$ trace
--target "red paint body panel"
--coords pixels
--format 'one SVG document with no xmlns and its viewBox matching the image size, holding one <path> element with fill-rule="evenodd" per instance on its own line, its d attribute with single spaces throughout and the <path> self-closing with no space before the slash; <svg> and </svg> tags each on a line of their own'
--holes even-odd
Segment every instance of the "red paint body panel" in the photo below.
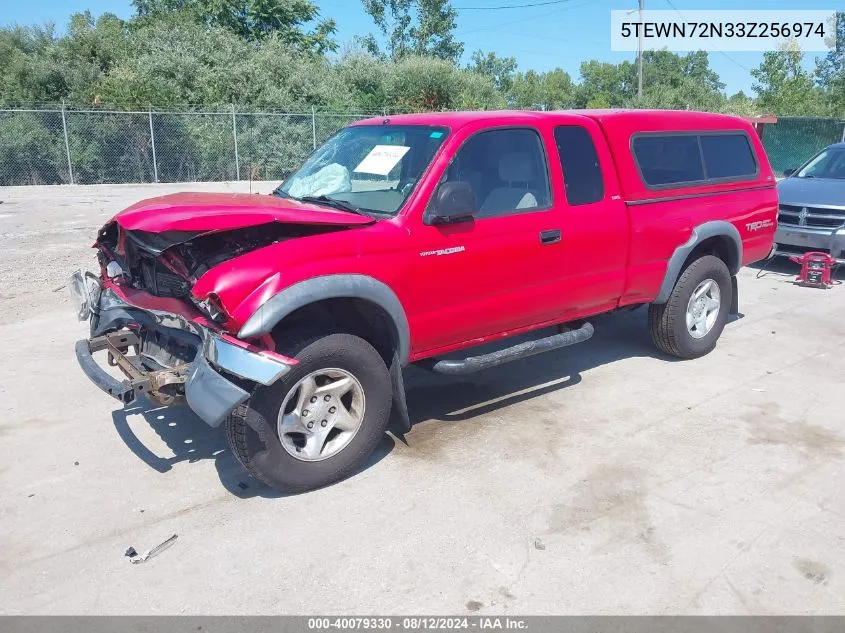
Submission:
<svg viewBox="0 0 845 633">
<path fill-rule="evenodd" d="M 390 124 L 443 126 L 450 132 L 396 218 L 375 221 L 320 206 L 267 196 L 227 194 L 178 194 L 141 202 L 116 216 L 117 222 L 127 230 L 162 231 L 218 231 L 270 222 L 343 225 L 348 229 L 282 241 L 218 264 L 197 280 L 192 291 L 197 300 L 214 293 L 230 316 L 227 329 L 234 334 L 267 299 L 298 282 L 324 275 L 350 273 L 370 276 L 391 287 L 404 308 L 410 328 L 412 361 L 556 323 L 583 318 L 626 305 L 650 302 L 657 297 L 673 252 L 688 241 L 695 227 L 713 220 L 730 221 L 743 239 L 743 264 L 764 258 L 771 249 L 776 226 L 777 200 L 774 175 L 752 125 L 735 117 L 704 113 L 651 111 L 584 111 L 556 112 L 474 112 L 388 116 Z M 499 127 L 527 127 L 539 132 L 547 159 L 552 201 L 548 209 L 436 226 L 424 224 L 423 213 L 445 170 L 463 143 L 475 133 Z M 638 132 L 739 130 L 748 134 L 760 167 L 758 175 L 747 181 L 656 189 L 645 186 L 630 151 L 631 137 Z M 559 125 L 582 125 L 596 145 L 605 188 L 603 200 L 579 206 L 569 205 L 553 130 Z M 540 244 L 539 232 L 558 229 L 562 239 L 556 244 Z M 382 125 L 383 117 L 352 125 Z M 425 255 L 446 250 L 446 255 Z"/>
<path fill-rule="evenodd" d="M 115 218 L 124 229 L 152 232 L 179 231 L 219 231 L 258 225 L 273 222 L 321 225 L 365 225 L 373 222 L 370 218 L 290 199 L 250 194 L 201 193 L 185 192 L 144 200 L 123 210 Z"/>
</svg>

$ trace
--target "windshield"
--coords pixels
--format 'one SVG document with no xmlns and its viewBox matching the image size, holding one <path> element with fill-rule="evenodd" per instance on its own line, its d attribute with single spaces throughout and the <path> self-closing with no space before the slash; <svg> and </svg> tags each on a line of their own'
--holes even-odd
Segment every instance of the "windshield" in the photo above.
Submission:
<svg viewBox="0 0 845 633">
<path fill-rule="evenodd" d="M 369 125 L 344 128 L 312 154 L 299 170 L 289 177 L 274 193 L 279 196 L 300 199 L 345 209 L 382 215 L 396 215 L 431 161 L 434 155 L 447 136 L 446 128 L 426 126 Z"/>
<path fill-rule="evenodd" d="M 828 148 L 821 152 L 796 174 L 799 178 L 816 178 L 845 179 L 845 148 Z"/>
</svg>

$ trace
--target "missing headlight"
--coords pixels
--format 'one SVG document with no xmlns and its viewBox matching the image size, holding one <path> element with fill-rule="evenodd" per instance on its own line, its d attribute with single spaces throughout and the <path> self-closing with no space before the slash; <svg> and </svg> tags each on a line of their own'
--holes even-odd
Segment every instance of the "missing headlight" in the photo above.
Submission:
<svg viewBox="0 0 845 633">
<path fill-rule="evenodd" d="M 195 303 L 201 311 L 215 322 L 219 324 L 223 324 L 228 320 L 228 316 L 225 310 L 219 300 L 215 295 L 209 295 L 204 301 L 195 301 Z"/>
</svg>

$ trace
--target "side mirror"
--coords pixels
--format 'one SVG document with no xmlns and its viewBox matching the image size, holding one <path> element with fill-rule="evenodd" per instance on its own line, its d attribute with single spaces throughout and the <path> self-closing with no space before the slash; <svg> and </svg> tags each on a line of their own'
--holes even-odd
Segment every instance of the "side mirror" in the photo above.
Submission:
<svg viewBox="0 0 845 633">
<path fill-rule="evenodd" d="M 471 185 L 467 182 L 455 181 L 451 182 L 443 182 L 438 186 L 433 195 L 425 215 L 425 223 L 430 225 L 445 224 L 471 220 L 475 211 L 476 204 L 475 195 Z"/>
<path fill-rule="evenodd" d="M 797 168 L 791 168 L 784 170 L 783 175 L 785 177 L 789 177 L 793 175 L 797 170 Z"/>
</svg>

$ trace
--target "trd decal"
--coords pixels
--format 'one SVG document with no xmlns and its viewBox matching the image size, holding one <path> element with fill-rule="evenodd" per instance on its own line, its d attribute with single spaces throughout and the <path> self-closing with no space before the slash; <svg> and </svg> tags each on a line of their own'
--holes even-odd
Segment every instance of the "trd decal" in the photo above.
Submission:
<svg viewBox="0 0 845 633">
<path fill-rule="evenodd" d="M 770 228 L 774 226 L 773 220 L 764 220 L 748 223 L 746 224 L 746 228 L 750 231 L 757 231 L 764 228 Z"/>
</svg>

